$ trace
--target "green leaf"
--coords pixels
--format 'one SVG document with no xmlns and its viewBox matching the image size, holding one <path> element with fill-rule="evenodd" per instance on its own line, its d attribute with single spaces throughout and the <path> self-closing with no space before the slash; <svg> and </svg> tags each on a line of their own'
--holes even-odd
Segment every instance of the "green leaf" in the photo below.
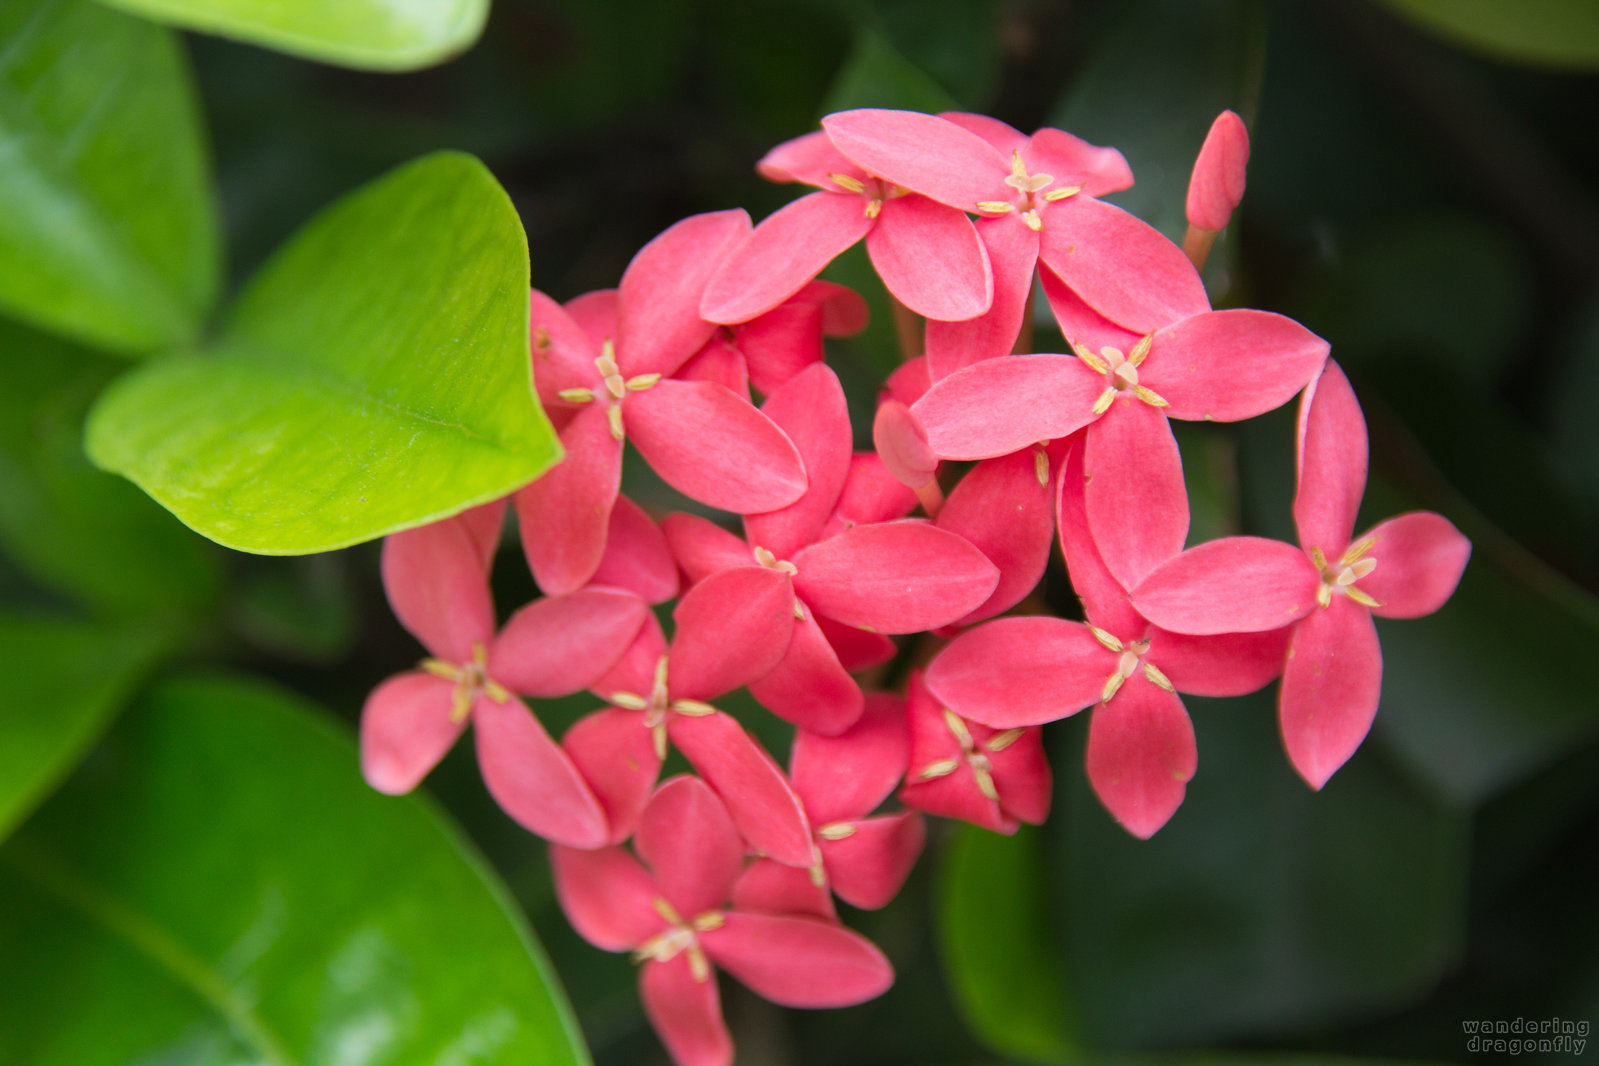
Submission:
<svg viewBox="0 0 1599 1066">
<path fill-rule="evenodd" d="M 531 390 L 527 242 L 505 191 L 476 159 L 459 153 L 437 153 L 406 165 L 335 203 L 290 240 L 247 286 L 212 351 L 155 362 L 117 381 L 96 404 L 87 427 L 87 451 L 98 464 L 132 479 L 193 529 L 227 546 L 267 554 L 297 554 L 334 549 L 435 520 L 508 493 L 537 476 L 559 457 L 559 444 Z"/>
<path fill-rule="evenodd" d="M 1599 68 L 1599 6 L 1588 0 L 1471 0 L 1384 0 L 1388 7 L 1415 24 L 1439 36 L 1494 58 L 1534 65 L 1584 70 Z"/>
<path fill-rule="evenodd" d="M 1238 0 L 1139 0 L 1114 6 L 1115 19 L 1087 54 L 1087 61 L 1047 123 L 1123 152 L 1133 171 L 1137 184 L 1110 199 L 1177 241 L 1186 229 L 1186 193 L 1194 161 L 1215 116 L 1229 107 L 1251 118 L 1259 88 L 1266 34 L 1259 10 Z"/>
<path fill-rule="evenodd" d="M 82 0 L 9 0 L 0 9 L 0 183 L 0 308 L 36 324 L 114 350 L 141 352 L 193 339 L 215 296 L 220 259 L 201 126 L 187 67 L 172 32 Z"/>
<path fill-rule="evenodd" d="M 0 545 L 36 579 L 75 598 L 88 608 L 105 615 L 149 615 L 191 611 L 215 600 L 220 583 L 216 549 L 190 532 L 130 483 L 94 468 L 83 453 L 83 420 L 92 400 L 125 364 L 0 319 L 0 415 Z"/>
<path fill-rule="evenodd" d="M 1273 691 L 1226 702 L 1185 697 L 1198 736 L 1199 767 L 1181 810 L 1150 841 L 1135 840 L 1113 822 L 1086 785 L 1080 745 L 1054 763 L 1061 768 L 1057 812 L 1051 819 L 1065 865 L 1053 888 L 1054 916 L 1066 932 L 1070 986 L 1076 990 L 1086 1039 L 1094 1046 L 1154 1048 L 1263 1037 L 1394 1009 L 1419 997 L 1458 959 L 1463 943 L 1470 820 L 1396 769 L 1377 745 L 1366 743 L 1320 793 L 1310 791 L 1288 766 L 1278 734 Z"/>
<path fill-rule="evenodd" d="M 302 1063 L 576 1064 L 588 1061 L 544 958 L 498 882 L 427 800 L 381 796 L 363 786 L 353 743 L 313 709 L 280 692 L 239 679 L 189 679 L 164 684 L 133 709 L 79 774 L 0 851 L 0 939 L 9 973 L 28 975 L 0 998 L 0 1061 L 41 1066 L 94 1066 L 155 1061 L 176 1066 L 245 1062 L 285 1066 Z"/>
<path fill-rule="evenodd" d="M 896 49 L 882 32 L 864 27 L 859 31 L 853 53 L 837 76 L 822 109 L 822 114 L 862 107 L 895 108 L 934 113 L 956 109 L 957 105 L 949 93 Z"/>
<path fill-rule="evenodd" d="M 224 36 L 313 59 L 354 68 L 389 71 L 411 70 L 436 64 L 467 49 L 480 37 L 489 8 L 489 0 L 100 0 L 106 4 L 183 28 Z"/>
<path fill-rule="evenodd" d="M 938 921 L 945 963 L 954 993 L 974 1033 L 998 1053 L 1030 1062 L 1069 1062 L 1078 1055 L 1073 1003 L 1066 990 L 1063 964 L 1054 948 L 1047 892 L 1048 879 L 1038 831 L 1028 826 L 1009 838 L 968 825 L 959 825 L 940 871 Z"/>
<path fill-rule="evenodd" d="M 5 838 L 58 785 L 117 711 L 167 640 L 158 628 L 143 627 L 135 631 L 115 630 L 50 618 L 9 614 L 0 616 L 0 675 L 6 678 L 5 698 L 0 701 L 0 841 Z"/>
</svg>

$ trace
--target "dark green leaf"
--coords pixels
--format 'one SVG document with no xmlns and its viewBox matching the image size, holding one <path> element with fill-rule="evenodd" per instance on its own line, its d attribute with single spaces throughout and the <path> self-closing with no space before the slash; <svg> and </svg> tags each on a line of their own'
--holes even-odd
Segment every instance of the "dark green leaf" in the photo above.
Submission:
<svg viewBox="0 0 1599 1066">
<path fill-rule="evenodd" d="M 538 475 L 559 457 L 559 444 L 531 391 L 526 238 L 507 196 L 487 170 L 471 156 L 442 152 L 409 164 L 350 195 L 314 219 L 263 268 L 242 294 L 213 352 L 164 360 L 115 382 L 91 412 L 87 433 L 88 453 L 101 466 L 129 477 L 196 530 L 230 547 L 270 554 L 300 554 L 337 548 L 433 520 L 508 493 Z"/>
<path fill-rule="evenodd" d="M 0 452 L 0 545 L 22 566 L 43 583 L 66 592 L 98 612 L 115 615 L 156 614 L 192 610 L 215 598 L 219 583 L 215 549 L 189 531 L 127 481 L 93 468 L 82 451 L 83 420 L 92 400 L 124 364 L 0 319 Z"/>
<path fill-rule="evenodd" d="M 360 781 L 353 744 L 315 711 L 281 693 L 243 680 L 197 679 L 164 684 L 133 710 L 73 781 L 0 851 L 0 940 L 9 973 L 29 975 L 0 998 L 0 1061 L 38 1066 L 90 1066 L 144 1062 L 205 1066 L 224 1062 L 327 1063 L 563 1064 L 587 1062 L 566 1007 L 525 924 L 508 906 L 504 890 L 426 800 L 378 796 Z"/>
<path fill-rule="evenodd" d="M 955 109 L 957 105 L 946 90 L 898 51 L 880 31 L 864 27 L 858 33 L 854 50 L 835 81 L 822 108 L 822 114 L 862 107 L 895 108 L 933 113 Z"/>
<path fill-rule="evenodd" d="M 31 322 L 107 348 L 138 352 L 192 340 L 216 293 L 219 257 L 203 140 L 187 67 L 172 32 L 83 0 L 9 0 L 0 9 L 0 180 L 0 307 Z"/>
<path fill-rule="evenodd" d="M 392 71 L 411 70 L 437 63 L 467 49 L 481 35 L 490 0 L 431 0 L 422 4 L 407 0 L 101 0 L 107 4 L 183 28 L 222 35 L 301 56 L 355 68 Z"/>
<path fill-rule="evenodd" d="M 1444 38 L 1494 58 L 1537 65 L 1587 70 L 1599 67 L 1599 6 L 1588 0 L 1517 0 L 1513 4 L 1500 0 L 1385 0 L 1386 5 L 1416 24 Z"/>
<path fill-rule="evenodd" d="M 973 1031 L 994 1051 L 1028 1061 L 1067 1062 L 1080 1053 L 1076 1045 L 1075 1005 L 1065 989 L 1064 966 L 1051 931 L 1047 873 L 1038 831 L 1027 826 L 1010 838 L 968 825 L 961 825 L 945 855 L 940 878 L 939 927 L 946 969 L 957 999 Z"/>
</svg>

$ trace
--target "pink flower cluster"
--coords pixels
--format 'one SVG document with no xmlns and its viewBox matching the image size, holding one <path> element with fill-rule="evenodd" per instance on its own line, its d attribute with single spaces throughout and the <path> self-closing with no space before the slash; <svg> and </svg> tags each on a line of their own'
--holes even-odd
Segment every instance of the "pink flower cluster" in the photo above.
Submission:
<svg viewBox="0 0 1599 1066">
<path fill-rule="evenodd" d="M 1087 776 L 1113 818 L 1142 838 L 1172 817 L 1198 764 L 1194 733 L 1179 694 L 1244 695 L 1281 676 L 1280 718 L 1289 759 L 1319 789 L 1364 739 L 1377 708 L 1382 661 L 1371 616 L 1412 617 L 1438 609 L 1457 585 L 1471 547 L 1445 518 L 1416 512 L 1353 535 L 1366 475 L 1366 430 L 1356 398 L 1323 341 L 1288 318 L 1258 310 L 1213 310 L 1196 268 L 1242 195 L 1248 139 L 1236 115 L 1223 114 L 1199 156 L 1190 193 L 1188 253 L 1100 196 L 1133 182 L 1122 154 L 1049 128 L 1028 136 L 988 117 L 863 110 L 829 115 L 821 130 L 775 148 L 759 165 L 764 176 L 817 187 L 754 227 L 739 209 L 678 222 L 637 253 L 617 288 L 559 303 L 532 293 L 532 348 L 538 394 L 561 434 L 566 460 L 513 497 L 527 561 L 544 595 L 497 626 L 488 580 L 506 500 L 387 538 L 382 573 L 395 613 L 433 657 L 377 688 L 364 707 L 361 742 L 366 780 L 391 794 L 413 789 L 472 721 L 484 783 L 511 818 L 551 842 L 558 897 L 577 930 L 599 948 L 634 953 L 648 1016 L 681 1066 L 731 1062 L 713 965 L 775 1002 L 810 1008 L 858 1003 L 888 988 L 893 971 L 878 949 L 840 924 L 832 896 L 872 909 L 894 897 L 923 846 L 923 811 L 1007 832 L 1047 816 L 1052 784 L 1039 726 L 1090 707 Z M 1297 546 L 1241 536 L 1188 548 L 1189 502 L 1170 419 L 1236 421 L 1275 409 L 1299 393 Z M 926 321 L 925 349 L 886 382 L 872 430 L 877 451 L 856 453 L 843 388 L 823 358 L 823 338 L 859 331 L 866 309 L 858 295 L 815 275 L 861 238 L 889 292 Z M 702 504 L 742 516 L 742 533 L 688 513 L 655 518 L 618 492 L 626 440 L 665 482 Z M 744 687 L 797 730 L 786 770 L 713 700 Z M 1086 621 L 1011 614 L 1038 584 L 1057 538 Z M 902 634 L 928 634 L 904 695 L 863 690 L 857 676 L 895 659 Z M 523 701 L 586 691 L 604 703 L 555 741 Z M 1071 346 L 1070 354 L 1023 354 L 1035 277 Z M 696 773 L 656 784 L 664 757 L 675 746 Z M 651 609 L 676 599 L 670 639 Z"/>
</svg>

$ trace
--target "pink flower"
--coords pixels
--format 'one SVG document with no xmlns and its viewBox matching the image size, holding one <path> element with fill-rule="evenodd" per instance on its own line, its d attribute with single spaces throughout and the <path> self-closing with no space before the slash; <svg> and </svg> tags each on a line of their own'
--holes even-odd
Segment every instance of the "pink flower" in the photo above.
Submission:
<svg viewBox="0 0 1599 1066">
<path fill-rule="evenodd" d="M 1021 822 L 1041 825 L 1049 810 L 1052 779 L 1038 727 L 997 729 L 966 719 L 946 706 L 928 689 L 919 670 L 911 675 L 907 695 L 910 748 L 907 777 L 899 797 L 908 806 L 946 817 L 958 818 L 998 832 L 1013 833 Z"/>
<path fill-rule="evenodd" d="M 833 922 L 806 915 L 766 913 L 728 904 L 743 866 L 744 846 L 724 806 L 702 781 L 679 776 L 661 785 L 643 812 L 634 844 L 642 863 L 619 846 L 591 851 L 552 846 L 551 857 L 558 898 L 571 923 L 587 941 L 607 951 L 630 951 L 642 967 L 639 986 L 647 1015 L 678 1066 L 726 1066 L 733 1061 L 733 1045 L 722 1019 L 713 964 L 724 969 L 761 996 L 782 1005 L 810 1008 L 849 1006 L 876 997 L 891 985 L 894 973 L 887 959 L 869 941 Z"/>
<path fill-rule="evenodd" d="M 590 581 L 605 549 L 609 515 L 618 492 L 624 438 L 629 439 L 666 482 L 701 503 L 736 512 L 768 511 L 794 501 L 805 489 L 804 467 L 786 436 L 746 401 L 714 381 L 675 380 L 670 376 L 703 346 L 717 327 L 699 318 L 696 310 L 706 277 L 729 245 L 747 232 L 748 220 L 741 210 L 694 216 L 670 227 L 634 256 L 617 291 L 590 293 L 562 307 L 537 291 L 531 293 L 535 376 L 541 401 L 561 423 L 566 459 L 514 496 L 529 563 L 541 588 L 549 593 L 569 592 Z"/>
<path fill-rule="evenodd" d="M 1381 651 L 1372 617 L 1413 618 L 1434 612 L 1453 594 L 1469 557 L 1471 544 L 1446 518 L 1430 512 L 1413 512 L 1384 521 L 1358 537 L 1351 537 L 1367 474 L 1367 435 L 1361 409 L 1343 372 L 1331 360 L 1319 380 L 1305 391 L 1298 433 L 1298 490 L 1294 505 L 1300 547 L 1252 537 L 1227 538 L 1192 548 L 1152 571 L 1130 594 L 1139 611 L 1162 627 L 1190 634 L 1257 631 L 1293 626 L 1279 702 L 1280 722 L 1290 761 L 1310 785 L 1318 790 L 1357 749 L 1375 717 L 1381 689 Z"/>
<path fill-rule="evenodd" d="M 932 661 L 927 670 L 927 687 L 958 714 L 999 729 L 1032 726 L 1068 716 L 1098 702 L 1089 726 L 1087 769 L 1091 784 L 1109 811 L 1134 835 L 1147 839 L 1175 814 L 1198 762 L 1193 728 L 1177 692 L 1209 696 L 1241 695 L 1261 688 L 1281 672 L 1287 631 L 1202 637 L 1178 635 L 1155 627 L 1134 610 L 1089 535 L 1084 507 L 1083 448 L 1078 444 L 1068 454 L 1058 496 L 1060 538 L 1072 584 L 1082 601 L 1088 624 L 1043 617 L 1004 618 L 962 634 Z"/>
<path fill-rule="evenodd" d="M 869 256 L 888 290 L 912 311 L 934 319 L 966 319 L 985 312 L 993 297 L 993 280 L 985 251 L 963 208 L 946 206 L 880 179 L 839 152 L 824 133 L 816 132 L 779 145 L 757 167 L 772 181 L 808 183 L 823 191 L 804 196 L 769 216 L 724 261 L 706 286 L 700 313 L 714 322 L 744 322 L 777 306 L 817 275 L 831 260 L 864 237 Z"/>
<path fill-rule="evenodd" d="M 811 861 L 810 829 L 800 802 L 780 768 L 734 719 L 705 702 L 764 677 L 783 657 L 792 623 L 792 597 L 784 573 L 760 567 L 745 567 L 708 578 L 684 595 L 674 612 L 676 632 L 670 647 L 651 616 L 611 671 L 590 686 L 612 705 L 580 720 L 568 732 L 562 743 L 606 810 L 612 844 L 628 838 L 655 783 L 670 740 L 723 799 L 744 836 L 762 852 L 786 863 L 807 867 Z"/>
<path fill-rule="evenodd" d="M 823 337 L 849 337 L 865 329 L 870 315 L 864 299 L 852 289 L 828 281 L 812 280 L 778 306 L 746 322 L 721 327 L 678 375 L 688 379 L 719 380 L 734 392 L 746 395 L 750 385 L 767 396 L 810 365 L 824 361 Z"/>
<path fill-rule="evenodd" d="M 470 719 L 474 724 L 478 757 L 486 786 L 502 808 L 525 828 L 548 839 L 580 847 L 600 846 L 609 836 L 604 812 L 577 769 L 513 692 L 543 698 L 571 695 L 601 679 L 638 631 L 649 611 L 637 596 L 621 590 L 594 587 L 535 602 L 514 614 L 497 636 L 486 574 L 504 510 L 504 501 L 386 538 L 383 553 L 384 584 L 397 617 L 431 652 L 420 671 L 401 674 L 381 684 L 366 701 L 361 720 L 362 773 L 375 789 L 393 794 L 411 791 L 448 751 Z"/>
<path fill-rule="evenodd" d="M 1232 110 L 1224 110 L 1213 123 L 1196 159 L 1187 195 L 1186 212 L 1190 227 L 1184 241 L 1184 250 L 1196 267 L 1202 267 L 1217 233 L 1225 228 L 1244 194 L 1249 147 L 1248 133 L 1242 119 Z"/>
</svg>

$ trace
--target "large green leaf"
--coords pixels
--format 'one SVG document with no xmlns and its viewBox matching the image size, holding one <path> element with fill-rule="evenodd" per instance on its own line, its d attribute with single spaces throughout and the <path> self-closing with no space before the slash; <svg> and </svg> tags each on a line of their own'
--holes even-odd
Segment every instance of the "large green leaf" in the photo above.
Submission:
<svg viewBox="0 0 1599 1066">
<path fill-rule="evenodd" d="M 0 701 L 0 839 L 4 839 L 61 780 L 116 711 L 164 643 L 162 631 L 146 627 L 136 631 L 111 630 L 51 618 L 0 614 L 0 675 L 6 678 L 5 696 Z"/>
<path fill-rule="evenodd" d="M 82 0 L 8 0 L 0 6 L 0 229 L 0 308 L 48 328 L 109 348 L 141 352 L 192 339 L 216 292 L 219 258 L 204 146 L 188 71 L 172 32 Z"/>
<path fill-rule="evenodd" d="M 83 420 L 92 400 L 125 364 L 0 319 L 0 542 L 6 552 L 40 582 L 68 594 L 99 614 L 148 615 L 190 611 L 215 599 L 219 584 L 216 548 L 190 532 L 130 483 L 93 467 L 82 452 Z"/>
<path fill-rule="evenodd" d="M 1073 1001 L 1068 998 L 1057 938 L 1052 935 L 1047 873 L 1038 830 L 1027 827 L 1009 838 L 968 825 L 959 828 L 940 871 L 939 929 L 949 980 L 972 1029 L 995 1051 L 1027 1061 L 1069 1062 L 1078 1056 Z"/>
<path fill-rule="evenodd" d="M 180 356 L 143 367 L 112 385 L 90 414 L 87 447 L 94 461 L 133 480 L 195 530 L 230 547 L 274 555 L 330 550 L 440 518 L 507 493 L 535 477 L 559 457 L 559 445 L 531 390 L 527 248 L 519 220 L 503 190 L 477 159 L 457 153 L 438 153 L 408 164 L 341 200 L 307 225 L 248 284 L 212 352 Z"/>
<path fill-rule="evenodd" d="M 1599 67 L 1599 5 L 1586 0 L 1384 0 L 1387 6 L 1418 25 L 1449 40 L 1495 58 L 1532 64 L 1583 70 Z"/>
<path fill-rule="evenodd" d="M 165 684 L 134 708 L 75 778 L 0 850 L 0 949 L 13 980 L 0 1001 L 0 1061 L 41 1066 L 271 1064 L 561 1064 L 587 1061 L 567 1009 L 523 920 L 510 909 L 503 888 L 425 799 L 378 796 L 361 783 L 351 742 L 312 709 L 278 692 L 238 679 L 190 679 Z"/>
<path fill-rule="evenodd" d="M 490 0 L 101 0 L 107 4 L 191 30 L 218 34 L 309 58 L 361 69 L 410 70 L 435 64 L 468 48 L 481 35 Z"/>
</svg>

